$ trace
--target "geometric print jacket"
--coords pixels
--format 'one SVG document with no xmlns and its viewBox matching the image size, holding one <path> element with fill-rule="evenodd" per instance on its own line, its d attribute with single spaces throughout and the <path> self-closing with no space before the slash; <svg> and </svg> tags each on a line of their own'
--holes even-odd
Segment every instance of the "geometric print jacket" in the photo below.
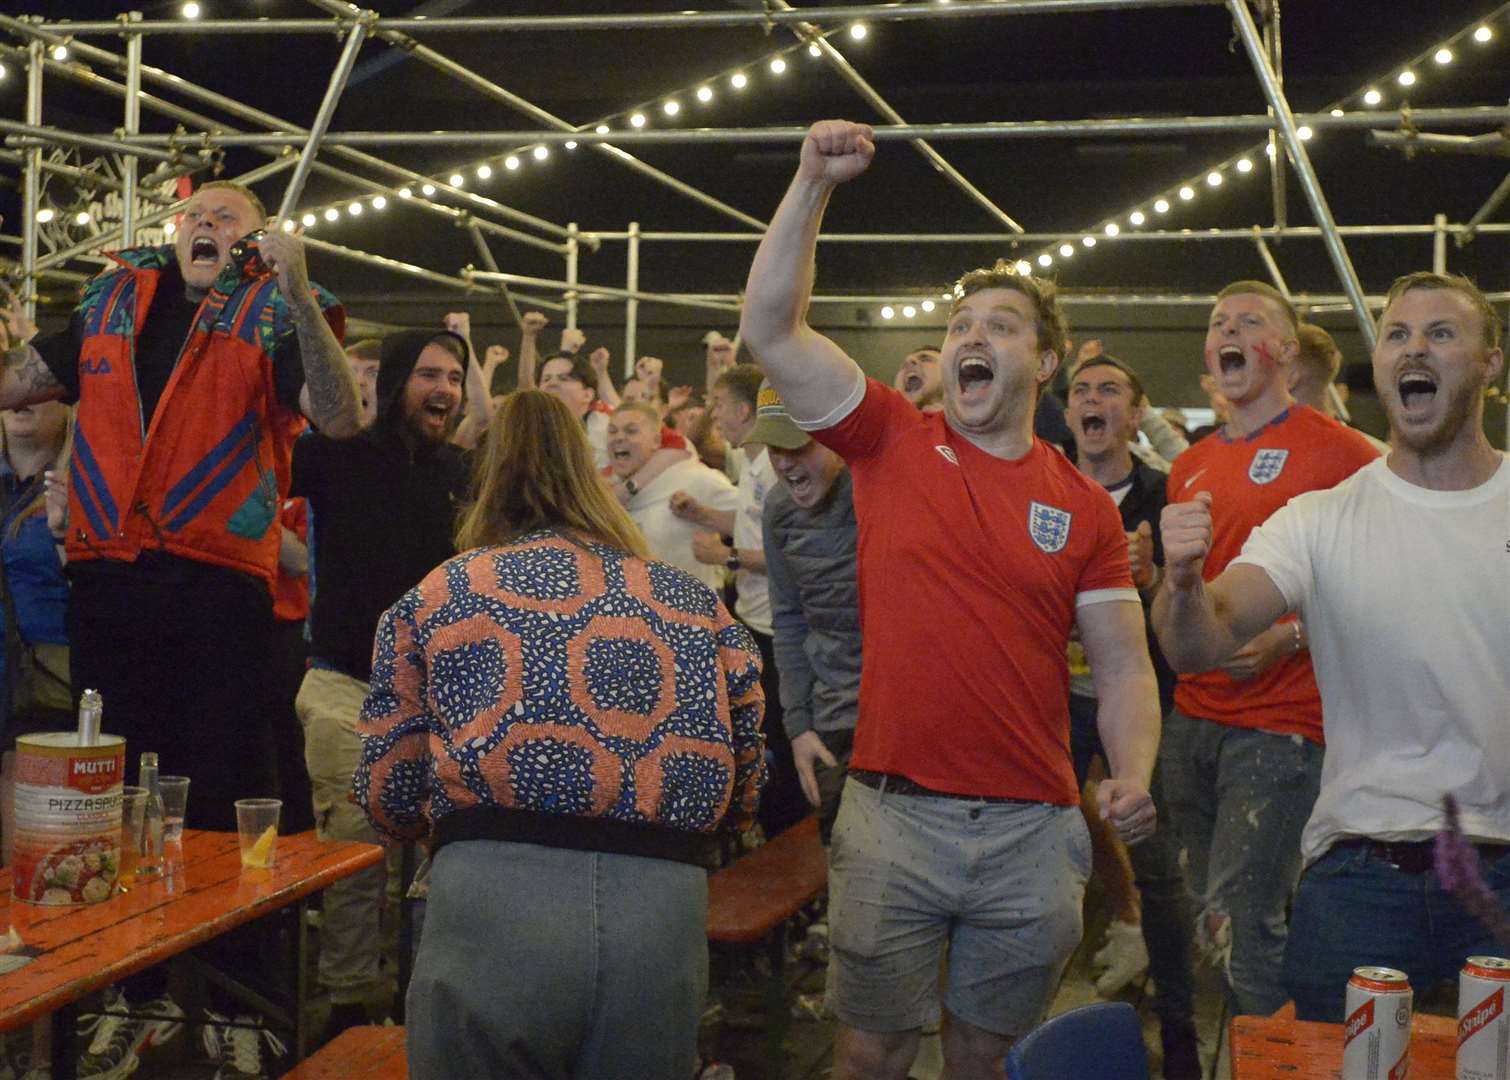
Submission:
<svg viewBox="0 0 1510 1080">
<path fill-rule="evenodd" d="M 385 613 L 377 628 L 370 690 L 357 727 L 364 751 L 353 781 L 353 794 L 379 833 L 394 840 L 423 838 L 444 815 L 469 807 L 490 806 L 658 826 L 688 832 L 712 832 L 729 816 L 743 829 L 751 823 L 765 775 L 760 654 L 748 630 L 731 616 L 712 589 L 678 569 L 563 530 L 541 529 L 505 545 L 470 550 L 443 563 Z"/>
</svg>

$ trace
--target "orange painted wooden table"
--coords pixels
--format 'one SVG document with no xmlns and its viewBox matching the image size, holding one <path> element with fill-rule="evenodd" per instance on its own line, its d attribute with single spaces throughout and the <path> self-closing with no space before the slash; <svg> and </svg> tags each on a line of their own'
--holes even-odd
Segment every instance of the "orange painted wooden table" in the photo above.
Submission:
<svg viewBox="0 0 1510 1080">
<path fill-rule="evenodd" d="M 1341 1025 L 1298 1021 L 1285 1016 L 1265 1017 L 1239 1016 L 1231 1022 L 1231 1073 L 1233 1080 L 1341 1080 L 1343 1040 Z M 1455 1073 L 1456 1021 L 1449 1017 L 1419 1015 L 1413 1016 L 1410 1049 L 1410 1075 L 1413 1080 L 1453 1080 Z"/>
<path fill-rule="evenodd" d="M 237 834 L 185 830 L 183 844 L 168 846 L 168 865 L 163 877 L 138 884 L 102 903 L 78 907 L 45 907 L 12 900 L 10 871 L 0 871 L 0 926 L 10 926 L 22 946 L 39 951 L 27 965 L 0 976 L 0 1030 L 11 1029 L 62 1008 L 126 976 L 167 960 L 230 930 L 295 902 L 381 860 L 383 849 L 371 844 L 320 841 L 312 831 L 278 838 L 275 866 L 256 870 L 241 867 Z"/>
</svg>

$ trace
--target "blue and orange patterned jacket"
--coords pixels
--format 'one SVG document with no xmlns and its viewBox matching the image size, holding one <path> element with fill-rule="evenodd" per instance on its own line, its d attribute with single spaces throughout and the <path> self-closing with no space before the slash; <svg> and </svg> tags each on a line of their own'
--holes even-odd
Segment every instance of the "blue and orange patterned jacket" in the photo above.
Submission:
<svg viewBox="0 0 1510 1080">
<path fill-rule="evenodd" d="M 421 838 L 444 815 L 474 807 L 494 807 L 657 826 L 690 833 L 710 832 L 730 816 L 743 828 L 751 822 L 764 776 L 760 655 L 749 632 L 729 614 L 712 589 L 674 567 L 563 533 L 542 529 L 507 545 L 471 550 L 442 564 L 384 614 L 378 625 L 369 694 L 358 727 L 364 753 L 354 778 L 354 795 L 380 833 L 395 839 Z"/>
</svg>

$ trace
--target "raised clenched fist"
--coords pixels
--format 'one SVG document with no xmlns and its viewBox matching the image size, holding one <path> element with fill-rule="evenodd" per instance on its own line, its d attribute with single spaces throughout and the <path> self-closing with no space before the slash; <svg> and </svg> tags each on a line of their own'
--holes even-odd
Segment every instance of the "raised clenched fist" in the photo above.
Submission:
<svg viewBox="0 0 1510 1080">
<path fill-rule="evenodd" d="M 525 334 L 537 334 L 548 325 L 548 319 L 544 314 L 536 311 L 531 311 L 523 314 L 521 318 L 521 328 Z"/>
<path fill-rule="evenodd" d="M 1192 501 L 1168 504 L 1161 513 L 1161 537 L 1164 549 L 1166 579 L 1173 588 L 1188 588 L 1195 586 L 1201 580 L 1204 561 L 1210 550 L 1212 539 L 1211 494 L 1205 491 L 1198 491 Z"/>
<path fill-rule="evenodd" d="M 836 184 L 847 182 L 864 172 L 874 155 L 873 130 L 870 126 L 841 120 L 819 121 L 811 127 L 802 145 L 799 171 L 799 175 L 811 180 Z"/>
</svg>

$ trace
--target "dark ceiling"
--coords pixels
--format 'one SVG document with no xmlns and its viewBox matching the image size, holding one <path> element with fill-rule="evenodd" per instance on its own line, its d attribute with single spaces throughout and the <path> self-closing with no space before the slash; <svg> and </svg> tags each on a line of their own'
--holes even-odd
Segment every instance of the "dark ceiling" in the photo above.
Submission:
<svg viewBox="0 0 1510 1080">
<path fill-rule="evenodd" d="M 900 114 L 914 123 L 1263 112 L 1264 100 L 1225 10 L 1220 6 L 1052 16 L 984 17 L 873 23 L 863 42 L 839 32 L 835 44 Z M 822 62 L 797 50 L 781 78 L 770 75 L 763 58 L 795 41 L 788 29 L 426 34 L 422 40 L 480 74 L 576 125 L 648 104 L 652 125 L 743 127 L 802 124 L 830 115 L 877 121 L 875 113 Z M 1285 86 L 1295 110 L 1361 106 L 1357 92 L 1375 83 L 1385 92 L 1381 128 L 1399 122 L 1391 107 L 1504 105 L 1510 96 L 1510 5 L 1476 0 L 1285 0 L 1282 15 Z M 1096 230 L 1178 183 L 1256 142 L 1254 134 L 939 142 L 938 150 L 999 206 L 1032 231 Z M 460 139 L 453 145 L 371 151 L 440 178 L 465 165 L 470 188 L 544 219 L 591 229 L 749 230 L 583 147 L 507 173 L 495 153 L 493 179 L 478 182 L 471 169 L 489 153 Z M 1505 157 L 1421 155 L 1370 146 L 1363 130 L 1331 130 L 1308 143 L 1335 216 L 1343 224 L 1425 223 L 1439 212 L 1458 222 L 1472 216 L 1507 173 Z M 145 61 L 303 126 L 311 122 L 341 47 L 334 36 L 199 35 L 147 37 Z M 533 129 L 537 124 L 378 40 L 365 44 L 332 130 Z M 993 232 L 1001 227 L 903 143 L 888 142 L 868 174 L 835 197 L 826 223 L 830 230 L 864 232 Z M 1265 275 L 1251 243 L 1098 244 L 1052 270 L 1069 287 L 1206 292 L 1233 278 Z M 797 145 L 792 143 L 630 147 L 642 159 L 759 219 L 769 217 L 796 162 Z M 1042 251 L 1041 244 L 1015 250 L 1003 240 L 965 247 L 836 245 L 823 250 L 819 287 L 830 291 L 889 292 L 935 289 L 972 264 Z M 318 225 L 311 235 L 452 274 L 478 257 L 462 229 L 393 201 L 385 211 Z M 743 284 L 750 244 L 656 244 L 644 248 L 640 284 L 651 291 L 733 292 Z M 1171 228 L 1246 227 L 1274 222 L 1265 158 L 1258 168 L 1155 220 Z M 45 123 L 104 132 L 120 122 L 117 102 L 50 76 L 45 82 Z M 1380 292 L 1395 274 L 1430 265 L 1430 239 L 1349 242 L 1365 288 Z M 1295 291 L 1341 291 L 1321 243 L 1294 238 L 1275 248 L 1279 264 Z M 339 291 L 367 297 L 418 287 L 385 271 L 317 254 L 315 275 Z M 1448 262 L 1495 291 L 1510 288 L 1510 241 L 1498 234 L 1451 251 Z M 1495 39 L 1462 44 L 1446 68 L 1427 61 L 1409 92 L 1392 81 L 1402 64 L 1488 17 Z M 134 7 L 151 19 L 178 17 L 179 1 L 154 5 L 31 0 L 49 18 L 98 18 Z M 200 0 L 208 17 L 315 17 L 318 9 L 292 0 Z M 372 4 L 384 15 L 523 14 L 521 3 L 438 0 L 416 9 L 411 2 Z M 529 12 L 551 14 L 677 10 L 661 0 L 536 0 Z M 517 243 L 493 242 L 503 269 L 550 278 L 563 276 L 560 258 Z M 609 243 L 581 260 L 582 281 L 623 284 L 625 245 Z M 300 207 L 351 199 L 358 191 L 316 174 Z M 0 116 L 21 118 L 25 85 L 13 62 L 0 90 Z M 1291 224 L 1313 223 L 1292 173 L 1286 199 Z M 262 164 L 267 157 L 246 149 L 227 152 L 228 175 Z M 684 106 L 681 118 L 668 121 L 657 106 L 674 91 Z M 699 106 L 690 90 L 719 76 L 713 103 Z M 285 174 L 258 187 L 270 206 L 280 200 Z M 751 79 L 742 94 L 728 89 L 727 74 L 742 67 Z M 171 131 L 171 122 L 144 112 L 143 130 Z M 730 0 L 702 0 L 701 11 L 748 8 Z M 149 88 L 196 110 L 222 115 L 181 95 Z M 89 42 L 119 52 L 119 41 L 94 36 Z"/>
</svg>

